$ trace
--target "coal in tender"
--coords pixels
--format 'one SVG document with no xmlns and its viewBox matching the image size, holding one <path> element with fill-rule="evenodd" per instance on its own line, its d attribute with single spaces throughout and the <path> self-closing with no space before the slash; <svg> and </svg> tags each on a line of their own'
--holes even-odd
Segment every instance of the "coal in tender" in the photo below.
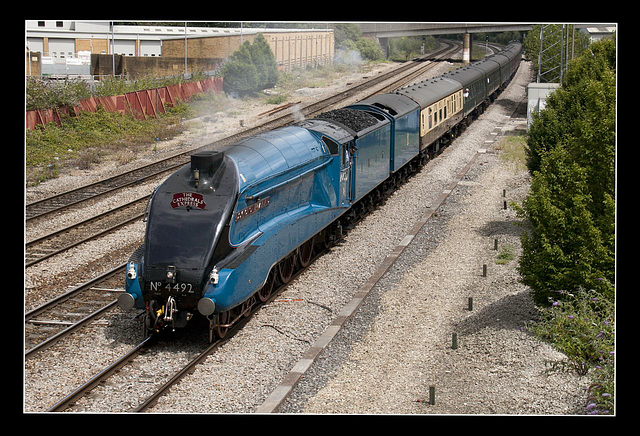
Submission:
<svg viewBox="0 0 640 436">
<path fill-rule="evenodd" d="M 376 125 L 379 121 L 372 115 L 366 112 L 358 110 L 346 108 L 342 108 L 325 112 L 317 116 L 316 118 L 330 121 L 335 121 L 357 132 Z"/>
</svg>

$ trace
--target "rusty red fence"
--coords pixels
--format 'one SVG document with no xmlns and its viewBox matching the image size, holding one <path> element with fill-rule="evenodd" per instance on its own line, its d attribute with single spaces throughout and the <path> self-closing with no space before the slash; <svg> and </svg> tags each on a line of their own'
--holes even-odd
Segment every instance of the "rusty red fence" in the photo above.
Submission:
<svg viewBox="0 0 640 436">
<path fill-rule="evenodd" d="M 150 117 L 155 117 L 160 113 L 165 113 L 166 109 L 174 105 L 179 101 L 188 101 L 196 94 L 207 92 L 215 93 L 223 91 L 223 77 L 211 77 L 200 81 L 189 82 L 157 88 L 131 92 L 121 95 L 106 97 L 92 97 L 81 100 L 74 107 L 64 107 L 30 110 L 26 111 L 26 128 L 33 130 L 38 126 L 53 122 L 60 126 L 62 116 L 74 115 L 83 111 L 95 112 L 100 107 L 111 112 L 128 113 L 138 119 L 144 120 Z"/>
</svg>

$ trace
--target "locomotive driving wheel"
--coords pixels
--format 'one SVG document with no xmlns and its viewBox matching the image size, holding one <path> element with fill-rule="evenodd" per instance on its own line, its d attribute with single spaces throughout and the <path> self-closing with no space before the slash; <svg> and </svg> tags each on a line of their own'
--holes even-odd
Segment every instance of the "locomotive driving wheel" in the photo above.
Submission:
<svg viewBox="0 0 640 436">
<path fill-rule="evenodd" d="M 272 293 L 275 286 L 275 269 L 271 269 L 264 285 L 258 292 L 258 297 L 260 301 L 264 303 L 268 300 Z"/>
<path fill-rule="evenodd" d="M 215 329 L 217 336 L 221 339 L 225 337 L 229 329 L 229 325 L 231 318 L 231 310 L 226 310 L 228 311 L 223 312 L 218 315 L 218 319 L 216 324 Z"/>
<path fill-rule="evenodd" d="M 300 265 L 304 268 L 308 266 L 311 262 L 311 259 L 313 251 L 313 239 L 311 239 L 304 243 L 299 249 L 298 254 L 298 258 Z"/>
<path fill-rule="evenodd" d="M 295 256 L 290 255 L 278 264 L 279 277 L 283 284 L 288 283 L 292 278 L 295 266 Z"/>
</svg>

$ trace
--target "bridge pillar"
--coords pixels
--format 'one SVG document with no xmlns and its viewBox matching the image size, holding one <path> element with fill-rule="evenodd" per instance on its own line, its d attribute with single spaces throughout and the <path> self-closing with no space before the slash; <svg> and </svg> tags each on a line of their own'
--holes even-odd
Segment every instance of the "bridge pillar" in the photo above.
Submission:
<svg viewBox="0 0 640 436">
<path fill-rule="evenodd" d="M 385 54 L 385 58 L 388 59 L 389 57 L 389 38 L 387 37 L 380 37 L 382 38 L 378 38 L 378 41 L 383 50 Z"/>
<path fill-rule="evenodd" d="M 463 46 L 463 62 L 470 62 L 471 60 L 472 46 L 472 37 L 470 33 L 465 33 L 464 35 Z"/>
</svg>

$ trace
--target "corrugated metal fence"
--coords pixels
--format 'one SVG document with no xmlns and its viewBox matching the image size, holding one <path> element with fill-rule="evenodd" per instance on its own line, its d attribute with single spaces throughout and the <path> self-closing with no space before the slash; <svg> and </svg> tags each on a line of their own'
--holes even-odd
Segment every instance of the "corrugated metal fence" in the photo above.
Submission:
<svg viewBox="0 0 640 436">
<path fill-rule="evenodd" d="M 166 109 L 180 101 L 186 101 L 190 99 L 196 94 L 204 92 L 221 93 L 223 89 L 223 77 L 211 77 L 200 81 L 184 83 L 151 89 L 132 92 L 122 95 L 106 97 L 92 97 L 82 100 L 76 105 L 72 107 L 65 107 L 31 110 L 26 111 L 26 128 L 31 130 L 38 126 L 53 122 L 60 126 L 60 115 L 69 115 L 85 111 L 95 112 L 99 106 L 108 111 L 123 113 L 129 113 L 137 119 L 146 119 L 150 117 L 156 117 L 158 113 L 165 113 Z"/>
</svg>

